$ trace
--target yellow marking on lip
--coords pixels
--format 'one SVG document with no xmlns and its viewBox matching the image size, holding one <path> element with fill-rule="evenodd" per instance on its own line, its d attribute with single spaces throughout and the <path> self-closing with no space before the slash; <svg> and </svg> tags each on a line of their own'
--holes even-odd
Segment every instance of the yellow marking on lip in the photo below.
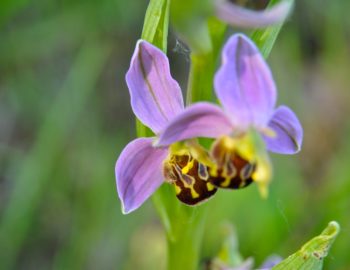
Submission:
<svg viewBox="0 0 350 270">
<path fill-rule="evenodd" d="M 193 198 L 198 198 L 199 196 L 199 194 L 194 190 L 193 185 L 191 188 L 190 186 L 191 192 L 192 199 Z"/>
<path fill-rule="evenodd" d="M 239 188 L 241 188 L 245 186 L 246 182 L 245 180 L 243 181 L 241 181 L 240 185 L 239 183 Z"/>
<path fill-rule="evenodd" d="M 224 187 L 228 187 L 230 185 L 231 179 L 232 178 L 226 177 L 224 181 L 225 182 L 220 183 L 220 186 Z"/>
<path fill-rule="evenodd" d="M 191 184 L 190 184 L 185 180 L 184 179 L 184 175 L 179 174 L 180 176 L 180 180 L 183 184 L 185 188 L 189 188 L 190 189 L 192 198 L 198 198 L 199 196 L 199 195 L 194 188 L 194 186 L 196 179 L 194 177 L 187 175 L 186 176 L 190 178 L 191 179 L 192 179 Z"/>
<path fill-rule="evenodd" d="M 207 187 L 208 191 L 211 191 L 215 189 L 215 186 L 208 182 L 206 185 L 207 185 Z"/>
<path fill-rule="evenodd" d="M 174 187 L 175 185 L 175 191 L 176 195 L 179 195 L 181 192 L 182 191 L 180 187 L 178 187 L 175 183 Z"/>
<path fill-rule="evenodd" d="M 193 184 L 188 184 L 181 176 L 181 180 L 184 185 L 185 188 L 189 188 L 191 191 L 191 196 L 194 198 L 198 198 L 199 196 L 199 194 L 195 191 L 194 186 L 194 184 L 196 180 L 191 176 L 188 176 L 193 179 Z"/>
<path fill-rule="evenodd" d="M 214 166 L 209 168 L 209 172 L 210 176 L 214 177 L 218 177 L 218 168 L 215 164 Z"/>
<path fill-rule="evenodd" d="M 193 168 L 194 162 L 195 160 L 193 159 L 187 163 L 185 167 L 183 167 L 181 171 L 183 175 L 184 174 L 187 174 L 190 170 L 191 169 Z"/>
</svg>

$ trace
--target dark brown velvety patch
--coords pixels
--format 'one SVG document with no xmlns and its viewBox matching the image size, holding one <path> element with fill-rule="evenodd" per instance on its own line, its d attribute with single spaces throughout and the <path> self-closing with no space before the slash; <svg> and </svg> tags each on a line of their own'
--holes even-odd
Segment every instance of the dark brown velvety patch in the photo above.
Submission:
<svg viewBox="0 0 350 270">
<path fill-rule="evenodd" d="M 176 186 L 176 195 L 179 200 L 184 203 L 188 205 L 195 205 L 199 203 L 203 202 L 207 200 L 216 193 L 217 189 L 214 185 L 211 184 L 210 177 L 208 172 L 208 168 L 204 165 L 186 155 L 182 156 L 173 156 L 172 160 L 171 165 L 164 168 L 165 172 L 164 173 L 165 176 L 172 176 L 168 180 Z M 191 161 L 193 162 L 193 166 L 190 168 L 186 174 L 182 173 L 182 169 Z"/>
</svg>

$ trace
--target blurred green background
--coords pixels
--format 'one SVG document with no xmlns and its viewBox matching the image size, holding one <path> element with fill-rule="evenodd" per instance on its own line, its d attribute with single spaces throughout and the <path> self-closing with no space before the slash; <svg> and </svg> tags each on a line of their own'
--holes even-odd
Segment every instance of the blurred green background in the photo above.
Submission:
<svg viewBox="0 0 350 270">
<path fill-rule="evenodd" d="M 129 140 L 135 137 L 134 119 L 129 103 L 129 96 L 124 79 L 136 41 L 140 37 L 147 1 L 94 0 L 61 0 L 54 1 L 2 0 L 0 4 L 0 269 L 162 269 L 166 258 L 164 235 L 151 202 L 147 202 L 141 209 L 127 216 L 122 216 L 115 186 L 114 165 L 119 153 Z M 325 262 L 325 269 L 350 269 L 349 245 L 350 237 L 350 34 L 350 1 L 336 0 L 323 3 L 316 0 L 298 1 L 293 15 L 283 29 L 269 59 L 279 90 L 279 104 L 286 104 L 293 108 L 301 119 L 305 133 L 303 149 L 296 157 L 272 155 L 275 172 L 269 198 L 262 201 L 255 186 L 235 192 L 223 191 L 208 202 L 210 209 L 202 250 L 203 258 L 210 258 L 217 253 L 223 238 L 223 224 L 232 223 L 237 229 L 240 249 L 244 257 L 254 257 L 257 264 L 273 253 L 286 257 L 323 229 L 330 220 L 337 220 L 343 228 Z M 188 52 L 172 32 L 169 41 L 169 52 L 173 75 L 185 89 L 189 62 Z"/>
</svg>

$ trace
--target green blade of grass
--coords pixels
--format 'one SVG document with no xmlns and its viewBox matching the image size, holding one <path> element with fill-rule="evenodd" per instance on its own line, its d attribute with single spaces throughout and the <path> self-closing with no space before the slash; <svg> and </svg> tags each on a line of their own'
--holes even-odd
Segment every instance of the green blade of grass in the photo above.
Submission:
<svg viewBox="0 0 350 270">
<path fill-rule="evenodd" d="M 60 91 L 49 112 L 45 117 L 42 125 L 38 132 L 36 140 L 31 149 L 20 165 L 15 176 L 13 190 L 3 216 L 0 226 L 0 261 L 4 269 L 11 269 L 14 263 L 23 243 L 28 235 L 28 233 L 37 209 L 41 201 L 42 195 L 50 181 L 50 175 L 54 169 L 56 157 L 62 152 L 64 144 L 68 139 L 69 133 L 82 110 L 93 91 L 110 52 L 110 48 L 94 42 L 90 42 L 81 49 Z"/>
<path fill-rule="evenodd" d="M 162 50 L 166 53 L 167 45 L 168 32 L 169 18 L 169 11 L 170 1 L 166 0 L 151 0 L 148 7 L 146 12 L 142 34 L 142 39 L 146 40 L 153 44 Z"/>
<path fill-rule="evenodd" d="M 266 59 L 268 57 L 279 34 L 281 30 L 284 23 L 283 21 L 282 23 L 262 29 L 255 30 L 251 35 L 251 37 L 260 49 L 260 50 L 262 54 Z M 269 5 L 273 5 L 281 1 L 278 0 L 272 0 Z M 293 5 L 294 1 L 295 0 L 289 0 Z"/>
</svg>

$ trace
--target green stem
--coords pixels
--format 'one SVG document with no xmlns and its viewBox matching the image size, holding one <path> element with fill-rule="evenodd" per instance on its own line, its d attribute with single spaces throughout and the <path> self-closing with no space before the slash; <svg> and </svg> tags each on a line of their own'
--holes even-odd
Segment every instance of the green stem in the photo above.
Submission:
<svg viewBox="0 0 350 270">
<path fill-rule="evenodd" d="M 179 202 L 176 197 L 173 185 L 163 184 L 153 196 L 153 201 L 166 231 L 168 250 L 168 270 L 194 270 L 198 269 L 200 254 L 200 250 L 205 222 L 206 210 L 206 206 L 192 207 L 186 206 Z M 203 43 L 205 38 L 210 44 L 210 49 L 196 52 L 191 54 L 191 68 L 189 82 L 187 104 L 203 100 L 209 101 L 212 99 L 213 79 L 215 66 L 218 52 L 223 40 L 225 29 L 225 25 L 215 19 L 210 19 L 207 24 L 202 25 L 203 33 L 209 35 L 207 38 L 197 34 L 195 40 Z M 147 40 L 166 52 L 166 43 L 168 31 L 168 27 L 170 0 L 151 0 L 147 10 L 142 36 L 143 39 Z M 145 136 L 150 135 L 150 131 L 138 122 L 137 129 L 138 136 Z M 178 2 L 171 7 L 176 8 L 180 3 Z"/>
<path fill-rule="evenodd" d="M 212 88 L 214 69 L 214 59 L 213 54 L 210 50 L 210 52 L 201 54 L 191 53 L 191 65 L 190 72 L 188 89 L 187 94 L 187 104 L 190 104 L 196 102 L 205 100 L 209 102 L 212 98 Z"/>
<path fill-rule="evenodd" d="M 204 229 L 206 213 L 206 206 L 202 206 L 196 211 L 191 210 L 191 216 L 186 218 L 182 220 L 184 222 L 179 222 L 174 236 L 168 235 L 167 239 L 168 249 L 168 270 L 197 270 L 200 259 L 200 249 L 202 241 L 202 237 Z"/>
<path fill-rule="evenodd" d="M 197 270 L 200 259 L 200 250 L 206 217 L 206 205 L 204 205 L 194 208 L 183 205 L 177 202 L 178 207 L 176 208 L 175 217 L 171 219 L 173 227 L 172 233 L 167 234 L 168 254 L 168 270 Z M 214 72 L 214 63 L 212 50 L 210 52 L 203 54 L 191 53 L 191 65 L 188 89 L 187 94 L 187 104 L 205 100 L 210 101 L 212 98 L 212 80 Z"/>
<path fill-rule="evenodd" d="M 161 200 L 163 209 L 170 205 L 172 206 L 165 211 L 158 207 L 159 213 L 170 213 L 170 216 L 162 221 L 171 221 L 168 223 L 163 222 L 169 230 L 167 232 L 168 256 L 168 270 L 197 270 L 199 265 L 202 239 L 205 225 L 207 209 L 207 205 L 202 205 L 194 208 L 186 206 L 178 202 L 174 195 L 172 203 L 170 198 Z M 225 25 L 214 19 L 210 19 L 208 24 L 212 45 L 211 50 L 206 52 L 195 52 L 191 54 L 191 65 L 187 95 L 187 104 L 200 101 L 212 101 L 213 80 L 218 53 L 222 44 L 225 30 Z M 166 192 L 164 188 L 160 190 L 164 196 Z M 158 194 L 156 198 L 162 197 Z"/>
<path fill-rule="evenodd" d="M 206 211 L 206 205 L 202 205 L 197 207 L 190 207 L 179 202 L 175 195 L 174 187 L 168 184 L 164 184 L 159 189 L 152 197 L 154 203 L 166 231 L 167 244 L 168 250 L 167 270 L 194 270 L 198 269 L 198 264 L 200 256 L 200 247 L 205 223 Z"/>
<path fill-rule="evenodd" d="M 210 37 L 211 43 L 211 50 L 204 52 L 192 52 L 191 57 L 191 64 L 188 87 L 187 96 L 187 104 L 189 104 L 200 101 L 212 101 L 213 95 L 213 80 L 217 62 L 220 50 L 223 42 L 226 29 L 226 25 L 221 22 L 215 18 L 209 18 L 207 26 Z"/>
</svg>

